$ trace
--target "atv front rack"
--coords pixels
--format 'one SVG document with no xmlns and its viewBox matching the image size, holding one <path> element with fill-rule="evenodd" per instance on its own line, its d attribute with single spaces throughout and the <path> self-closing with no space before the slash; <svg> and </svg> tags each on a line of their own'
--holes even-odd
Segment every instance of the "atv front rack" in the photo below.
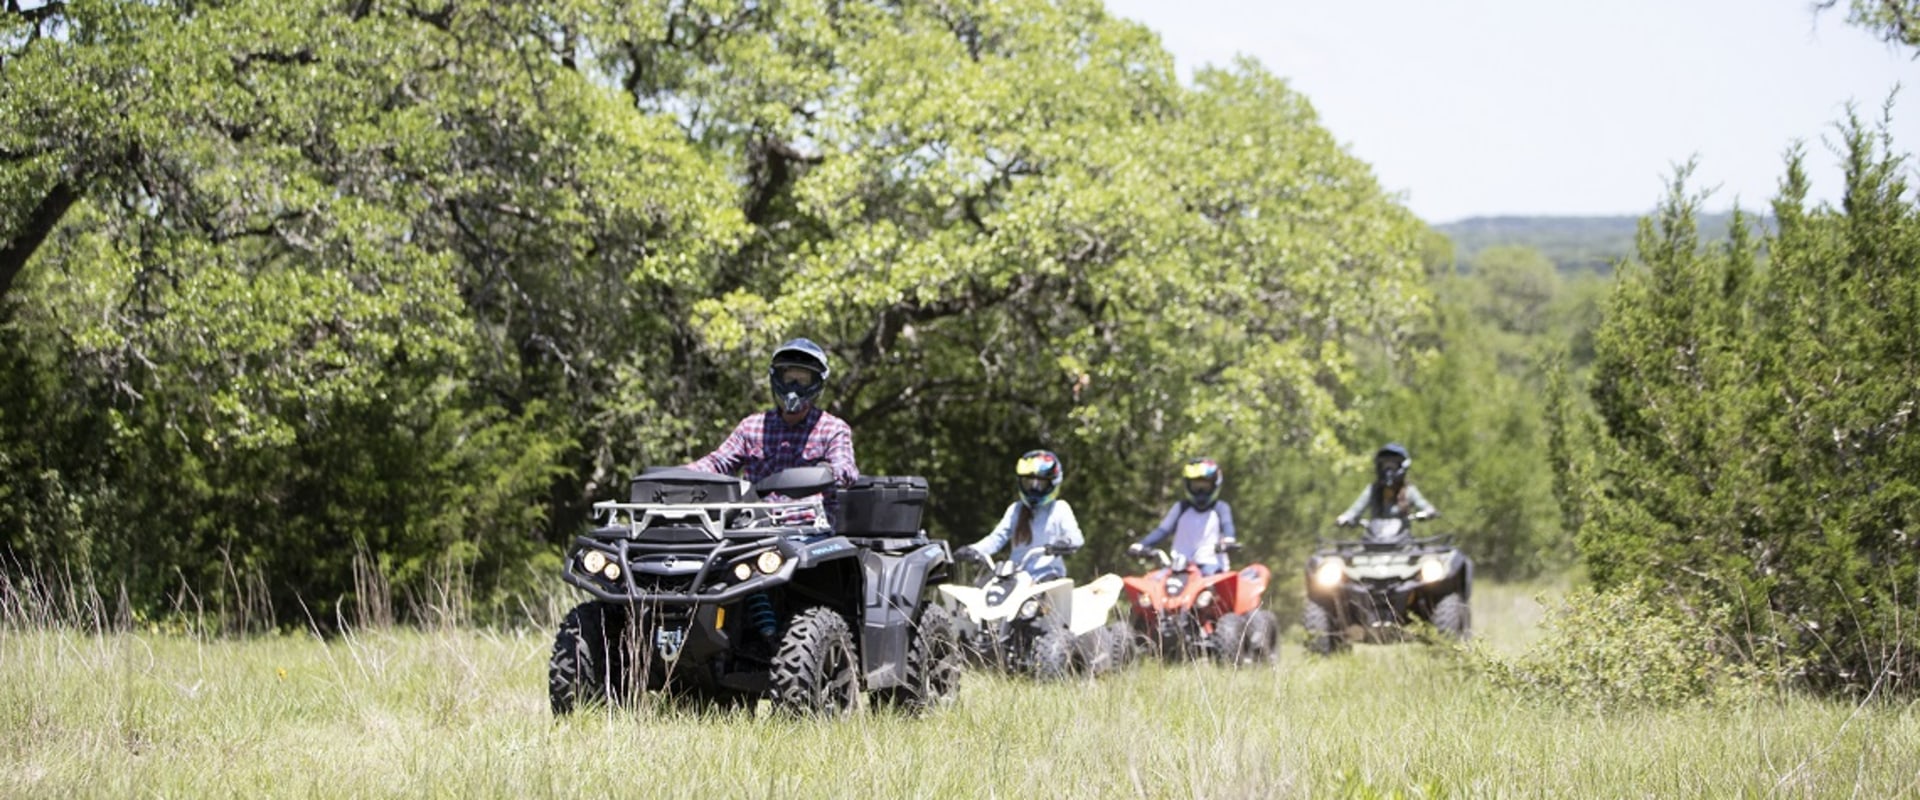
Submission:
<svg viewBox="0 0 1920 800">
<path fill-rule="evenodd" d="M 1317 552 L 1329 554 L 1349 554 L 1367 552 L 1400 551 L 1421 552 L 1438 552 L 1453 548 L 1453 534 L 1442 534 L 1434 536 L 1411 538 L 1397 542 L 1368 542 L 1360 540 L 1322 540 L 1318 542 Z"/>
<path fill-rule="evenodd" d="M 605 525 L 574 539 L 563 568 L 563 579 L 603 601 L 679 605 L 726 603 L 790 580 L 795 569 L 854 550 L 853 544 L 836 537 L 818 497 L 799 501 L 678 504 L 595 503 L 595 510 L 604 514 Z"/>
</svg>

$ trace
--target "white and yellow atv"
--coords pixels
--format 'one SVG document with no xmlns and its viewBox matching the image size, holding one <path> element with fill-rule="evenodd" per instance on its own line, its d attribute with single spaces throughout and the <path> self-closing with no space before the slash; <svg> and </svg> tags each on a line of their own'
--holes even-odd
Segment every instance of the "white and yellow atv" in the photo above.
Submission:
<svg viewBox="0 0 1920 800">
<path fill-rule="evenodd" d="M 1078 588 L 1066 577 L 1036 579 L 1032 573 L 1010 560 L 995 564 L 992 558 L 962 547 L 955 555 L 976 557 L 986 568 L 975 586 L 949 583 L 937 586 L 942 603 L 952 611 L 961 646 L 974 663 L 1047 680 L 1075 674 L 1096 675 L 1123 667 L 1133 659 L 1133 640 L 1123 621 L 1114 621 L 1114 611 L 1121 595 L 1122 581 L 1118 575 L 1106 574 Z M 1063 555 L 1068 551 L 1049 549 L 1050 554 Z"/>
</svg>

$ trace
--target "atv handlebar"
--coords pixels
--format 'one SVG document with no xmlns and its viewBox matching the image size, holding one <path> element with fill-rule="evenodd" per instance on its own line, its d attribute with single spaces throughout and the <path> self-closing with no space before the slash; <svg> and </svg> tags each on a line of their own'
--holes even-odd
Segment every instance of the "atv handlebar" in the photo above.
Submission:
<svg viewBox="0 0 1920 800">
<path fill-rule="evenodd" d="M 1162 567 L 1170 566 L 1172 562 L 1171 556 L 1165 550 L 1158 548 L 1153 548 L 1136 554 L 1129 548 L 1129 555 L 1143 561 L 1153 561 Z"/>
<path fill-rule="evenodd" d="M 1439 511 L 1418 511 L 1404 517 L 1408 521 L 1427 521 L 1439 517 Z M 1360 527 L 1365 521 L 1358 517 L 1348 518 L 1343 516 L 1335 519 L 1335 527 Z"/>
</svg>

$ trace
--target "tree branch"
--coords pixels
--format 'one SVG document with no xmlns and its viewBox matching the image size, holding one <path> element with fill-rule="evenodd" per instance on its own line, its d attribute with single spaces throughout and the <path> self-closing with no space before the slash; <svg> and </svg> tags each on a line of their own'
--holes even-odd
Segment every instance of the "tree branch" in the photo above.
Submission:
<svg viewBox="0 0 1920 800">
<path fill-rule="evenodd" d="M 274 51 L 270 52 L 246 53 L 233 57 L 232 62 L 236 72 L 244 71 L 256 63 L 279 65 L 310 65 L 318 62 L 317 56 L 307 47 L 288 53 Z"/>
<path fill-rule="evenodd" d="M 4 298 L 10 290 L 13 281 L 50 233 L 56 228 L 66 212 L 80 197 L 79 191 L 65 181 L 53 186 L 41 200 L 24 224 L 20 232 L 0 250 L 0 298 Z"/>
<path fill-rule="evenodd" d="M 804 154 L 789 143 L 769 134 L 757 141 L 751 149 L 750 158 L 751 193 L 744 209 L 747 220 L 754 225 L 763 225 L 770 216 L 774 200 L 786 190 L 796 177 L 793 165 L 798 164 L 814 165 L 823 162 L 825 156 Z"/>
<path fill-rule="evenodd" d="M 455 4 L 450 0 L 436 10 L 428 11 L 410 2 L 404 11 L 406 16 L 429 25 L 444 32 L 451 32 L 452 17 L 455 11 Z"/>
</svg>

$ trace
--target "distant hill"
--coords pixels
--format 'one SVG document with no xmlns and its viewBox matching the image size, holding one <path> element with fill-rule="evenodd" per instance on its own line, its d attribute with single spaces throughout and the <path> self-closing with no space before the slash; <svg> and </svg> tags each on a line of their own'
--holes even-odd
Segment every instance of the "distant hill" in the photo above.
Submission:
<svg viewBox="0 0 1920 800">
<path fill-rule="evenodd" d="M 1475 256 L 1488 248 L 1502 246 L 1523 246 L 1532 248 L 1549 257 L 1563 273 L 1582 272 L 1610 273 L 1618 262 L 1632 255 L 1639 216 L 1514 216 L 1474 217 L 1434 227 L 1453 241 L 1456 258 L 1463 269 L 1470 269 Z M 1703 241 L 1723 240 L 1731 218 L 1731 213 L 1702 214 L 1700 224 Z"/>
</svg>

